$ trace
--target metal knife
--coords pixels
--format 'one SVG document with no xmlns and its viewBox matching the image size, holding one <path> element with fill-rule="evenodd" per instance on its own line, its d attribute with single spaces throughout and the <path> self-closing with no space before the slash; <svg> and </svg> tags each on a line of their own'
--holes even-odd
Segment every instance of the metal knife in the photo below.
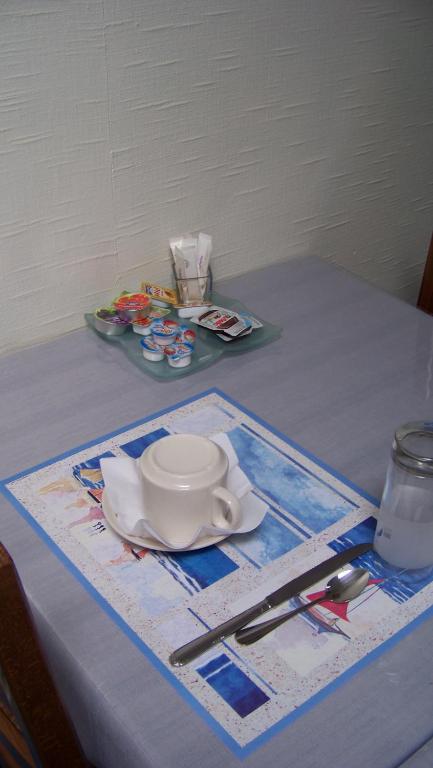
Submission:
<svg viewBox="0 0 433 768">
<path fill-rule="evenodd" d="M 297 577 L 273 592 L 258 603 L 182 646 L 170 655 L 169 660 L 172 665 L 178 667 L 187 664 L 207 650 L 260 616 L 264 613 L 303 591 L 359 556 L 372 549 L 373 542 L 366 542 L 345 549 L 319 564 L 303 574 Z"/>
</svg>

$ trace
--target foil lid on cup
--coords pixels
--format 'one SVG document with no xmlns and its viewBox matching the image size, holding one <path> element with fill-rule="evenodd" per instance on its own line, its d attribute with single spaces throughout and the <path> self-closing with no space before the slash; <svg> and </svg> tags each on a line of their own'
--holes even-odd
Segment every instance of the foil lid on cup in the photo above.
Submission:
<svg viewBox="0 0 433 768">
<path fill-rule="evenodd" d="M 151 331 L 151 323 L 152 321 L 150 317 L 145 317 L 143 318 L 139 318 L 133 321 L 133 331 L 139 334 L 146 335 L 150 335 Z"/>
<path fill-rule="evenodd" d="M 149 318 L 154 319 L 160 319 L 164 317 L 168 314 L 169 314 L 171 310 L 169 308 L 156 305 L 152 303 L 150 308 L 149 317 Z"/>
<path fill-rule="evenodd" d="M 133 310 L 143 310 L 149 308 L 150 310 L 150 299 L 145 293 L 133 293 L 131 294 L 123 294 L 113 301 L 115 308 L 122 311 Z"/>
<path fill-rule="evenodd" d="M 159 344 L 164 345 L 168 344 L 175 339 L 178 329 L 178 324 L 172 320 L 160 319 L 152 321 L 151 330 L 154 340 Z"/>
<path fill-rule="evenodd" d="M 162 348 L 150 338 L 145 337 L 140 340 L 140 344 L 142 348 L 143 356 L 147 359 L 153 361 L 158 361 L 164 359 L 164 352 Z"/>
<path fill-rule="evenodd" d="M 190 364 L 193 351 L 193 346 L 187 342 L 179 342 L 165 347 L 164 351 L 167 357 L 168 363 L 174 367 L 184 367 Z"/>
<path fill-rule="evenodd" d="M 103 320 L 104 322 L 111 323 L 119 325 L 130 325 L 130 320 L 123 315 L 118 313 L 116 309 L 110 308 L 100 308 L 95 310 L 94 314 L 99 320 Z"/>
<path fill-rule="evenodd" d="M 181 343 L 185 342 L 194 346 L 196 338 L 196 334 L 194 330 L 190 328 L 186 325 L 180 325 L 176 337 L 176 343 Z"/>
</svg>

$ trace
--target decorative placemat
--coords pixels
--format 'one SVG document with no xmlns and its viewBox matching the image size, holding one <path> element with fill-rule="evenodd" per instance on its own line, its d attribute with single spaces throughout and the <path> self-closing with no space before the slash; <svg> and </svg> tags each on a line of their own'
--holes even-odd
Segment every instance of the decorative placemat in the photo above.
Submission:
<svg viewBox="0 0 433 768">
<path fill-rule="evenodd" d="M 86 314 L 85 319 L 89 327 L 101 338 L 111 344 L 118 345 L 130 361 L 151 377 L 159 381 L 173 380 L 196 372 L 212 365 L 223 355 L 236 355 L 243 354 L 263 346 L 278 338 L 281 334 L 281 328 L 270 323 L 258 317 L 255 312 L 248 309 L 239 301 L 222 295 L 213 290 L 211 297 L 213 304 L 240 312 L 245 312 L 251 314 L 261 322 L 262 326 L 254 330 L 250 335 L 227 343 L 220 339 L 210 331 L 178 316 L 174 309 L 166 317 L 174 320 L 193 329 L 197 336 L 195 348 L 190 365 L 184 368 L 171 367 L 166 360 L 155 362 L 149 361 L 143 357 L 140 341 L 143 337 L 129 329 L 123 334 L 119 336 L 107 336 L 100 333 L 95 327 L 93 314 Z"/>
<path fill-rule="evenodd" d="M 321 603 L 295 618 L 253 646 L 241 646 L 231 637 L 191 664 L 174 670 L 167 660 L 173 649 L 262 599 L 269 592 L 347 546 L 373 539 L 377 502 L 220 391 L 211 390 L 182 403 L 2 482 L 2 491 L 109 613 L 134 643 L 238 756 L 245 756 L 306 711 L 358 669 L 433 612 L 433 567 L 409 571 L 388 565 L 371 551 L 354 562 L 369 569 L 371 576 L 367 590 L 349 604 Z M 269 511 L 261 525 L 252 533 L 233 536 L 216 545 L 192 552 L 166 553 L 141 549 L 122 540 L 107 526 L 100 503 L 103 485 L 99 464 L 101 456 L 126 455 L 137 458 L 148 445 L 166 434 L 190 432 L 208 436 L 225 431 L 236 450 L 242 470 L 247 474 L 257 495 L 268 503 Z M 283 610 L 315 597 L 325 587 L 322 582 L 280 608 Z"/>
</svg>

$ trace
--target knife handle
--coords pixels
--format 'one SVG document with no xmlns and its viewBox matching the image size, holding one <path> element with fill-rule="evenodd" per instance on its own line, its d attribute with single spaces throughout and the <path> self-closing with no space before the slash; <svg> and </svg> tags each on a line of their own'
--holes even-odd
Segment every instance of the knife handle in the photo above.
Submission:
<svg viewBox="0 0 433 768">
<path fill-rule="evenodd" d="M 261 602 L 230 619 L 196 638 L 177 649 L 170 655 L 169 660 L 172 665 L 177 667 L 184 666 L 211 648 L 211 647 L 232 634 L 260 616 L 271 607 L 266 599 Z"/>
<path fill-rule="evenodd" d="M 373 548 L 373 542 L 363 542 L 340 551 L 327 560 L 314 567 L 306 573 L 292 580 L 289 584 L 284 585 L 266 597 L 273 608 L 277 606 L 291 597 L 302 592 L 308 587 L 334 572 Z M 291 591 L 288 594 L 288 585 Z"/>
<path fill-rule="evenodd" d="M 254 643 L 290 619 L 303 612 L 307 611 L 313 606 L 325 599 L 323 595 L 313 600 L 301 605 L 294 609 L 281 615 L 262 622 L 245 627 L 235 633 L 235 639 L 240 643 L 246 645 Z"/>
</svg>

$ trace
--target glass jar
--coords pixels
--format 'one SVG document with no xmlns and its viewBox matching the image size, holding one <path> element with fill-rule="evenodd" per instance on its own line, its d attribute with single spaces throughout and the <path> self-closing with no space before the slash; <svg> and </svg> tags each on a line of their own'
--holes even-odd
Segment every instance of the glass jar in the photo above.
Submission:
<svg viewBox="0 0 433 768">
<path fill-rule="evenodd" d="M 391 564 L 403 568 L 422 568 L 433 564 L 433 422 L 413 422 L 402 425 L 395 432 L 378 518 L 374 542 L 374 547 L 378 554 Z"/>
</svg>

